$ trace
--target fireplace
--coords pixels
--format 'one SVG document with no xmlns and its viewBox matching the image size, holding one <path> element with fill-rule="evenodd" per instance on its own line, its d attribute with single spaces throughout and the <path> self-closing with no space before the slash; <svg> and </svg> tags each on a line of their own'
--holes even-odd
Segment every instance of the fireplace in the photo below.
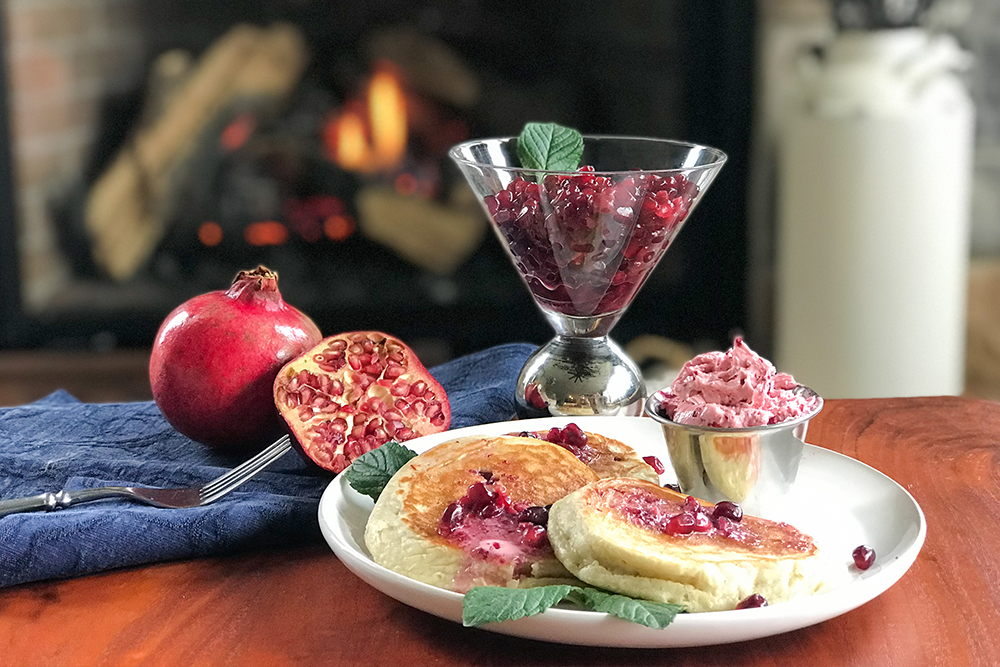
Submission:
<svg viewBox="0 0 1000 667">
<path fill-rule="evenodd" d="M 612 3 L 586 10 L 565 1 L 527 8 L 479 1 L 345 3 L 321 0 L 259 0 L 244 3 L 122 0 L 4 1 L 6 67 L 0 87 L 0 122 L 9 129 L 0 156 L 0 346 L 7 348 L 146 348 L 167 311 L 194 294 L 227 286 L 236 271 L 262 264 L 278 271 L 285 299 L 310 314 L 325 333 L 380 328 L 411 342 L 430 364 L 505 341 L 545 342 L 551 335 L 445 150 L 466 137 L 516 134 L 528 120 L 553 120 L 590 133 L 665 136 L 715 145 L 731 156 L 712 191 L 614 332 L 622 343 L 646 333 L 697 344 L 721 345 L 745 324 L 745 170 L 751 102 L 752 3 L 732 3 L 723 10 L 707 3 Z"/>
</svg>

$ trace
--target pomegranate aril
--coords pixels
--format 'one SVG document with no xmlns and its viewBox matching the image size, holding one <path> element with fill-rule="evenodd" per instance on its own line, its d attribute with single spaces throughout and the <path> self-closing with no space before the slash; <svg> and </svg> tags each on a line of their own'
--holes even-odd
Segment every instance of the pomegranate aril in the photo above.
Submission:
<svg viewBox="0 0 1000 667">
<path fill-rule="evenodd" d="M 488 506 L 492 506 L 496 503 L 498 495 L 494 489 L 483 482 L 478 482 L 470 486 L 462 501 L 465 507 L 471 512 L 478 513 Z"/>
<path fill-rule="evenodd" d="M 545 526 L 548 521 L 549 511 L 547 507 L 537 506 L 531 506 L 521 511 L 518 515 L 518 521 L 530 523 Z"/>
<path fill-rule="evenodd" d="M 722 516 L 735 523 L 741 522 L 743 516 L 743 512 L 741 506 L 731 501 L 721 501 L 715 505 L 713 512 L 713 517 L 717 522 Z"/>
<path fill-rule="evenodd" d="M 657 457 L 653 456 L 643 456 L 643 461 L 650 465 L 657 474 L 664 474 L 666 470 L 664 465 Z"/>
<path fill-rule="evenodd" d="M 764 607 L 768 606 L 767 600 L 762 596 L 755 593 L 742 600 L 736 605 L 736 609 L 744 609 Z"/>
<path fill-rule="evenodd" d="M 737 529 L 737 524 L 725 516 L 717 517 L 716 524 L 717 528 L 720 534 L 727 537 L 733 535 Z"/>
<path fill-rule="evenodd" d="M 856 567 L 861 570 L 868 570 L 874 563 L 876 555 L 874 550 L 870 547 L 866 545 L 860 545 L 853 550 L 852 555 L 853 560 Z"/>
<path fill-rule="evenodd" d="M 707 532 L 713 529 L 712 521 L 708 517 L 708 516 L 702 513 L 695 514 L 695 523 L 693 529 L 694 532 Z"/>
<path fill-rule="evenodd" d="M 520 541 L 522 544 L 531 548 L 539 548 L 543 546 L 547 543 L 547 531 L 544 526 L 532 524 L 525 528 Z"/>
<path fill-rule="evenodd" d="M 569 446 L 581 447 L 587 444 L 587 434 L 575 423 L 569 423 L 562 429 L 562 441 Z"/>
<path fill-rule="evenodd" d="M 665 533 L 672 535 L 681 535 L 690 534 L 694 530 L 696 522 L 694 514 L 687 512 L 683 512 L 670 518 L 665 527 Z"/>
</svg>

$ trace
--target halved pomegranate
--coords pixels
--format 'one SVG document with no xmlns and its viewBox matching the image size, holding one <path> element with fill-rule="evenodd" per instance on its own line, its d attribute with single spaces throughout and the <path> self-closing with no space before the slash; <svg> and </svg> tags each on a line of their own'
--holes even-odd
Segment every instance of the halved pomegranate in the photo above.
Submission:
<svg viewBox="0 0 1000 667">
<path fill-rule="evenodd" d="M 397 338 L 376 331 L 362 331 L 341 334 L 323 339 L 318 345 L 286 364 L 278 374 L 274 384 L 274 397 L 277 408 L 292 432 L 304 454 L 322 468 L 337 473 L 343 471 L 355 458 L 391 440 L 402 442 L 420 436 L 444 431 L 450 426 L 451 416 L 450 406 L 444 390 L 421 363 L 411 349 Z"/>
</svg>

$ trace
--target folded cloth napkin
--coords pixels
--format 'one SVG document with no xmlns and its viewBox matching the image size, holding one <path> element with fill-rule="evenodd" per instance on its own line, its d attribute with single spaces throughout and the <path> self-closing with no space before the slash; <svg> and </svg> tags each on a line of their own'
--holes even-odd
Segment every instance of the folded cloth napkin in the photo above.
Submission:
<svg viewBox="0 0 1000 667">
<path fill-rule="evenodd" d="M 0 586 L 87 574 L 118 567 L 321 540 L 317 518 L 318 499 L 330 480 L 314 473 L 296 453 L 288 453 L 255 478 L 212 505 L 181 510 L 159 509 L 120 499 L 83 503 L 65 510 L 14 514 L 0 518 Z M 106 485 L 183 486 L 208 482 L 241 462 L 239 458 L 219 456 L 173 430 L 152 402 L 116 404 L 84 404 L 62 391 L 35 403 L 0 410 L 0 499 L 10 499 L 63 489 L 72 490 Z M 514 387 L 519 370 L 535 347 L 524 344 L 508 344 L 472 354 L 431 369 L 448 394 L 452 411 L 452 429 L 510 419 L 514 413 Z"/>
</svg>

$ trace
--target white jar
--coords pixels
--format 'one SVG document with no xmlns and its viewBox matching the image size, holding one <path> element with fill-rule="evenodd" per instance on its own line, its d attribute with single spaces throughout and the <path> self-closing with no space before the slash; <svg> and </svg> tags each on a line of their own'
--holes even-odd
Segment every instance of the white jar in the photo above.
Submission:
<svg viewBox="0 0 1000 667">
<path fill-rule="evenodd" d="M 964 351 L 974 107 L 957 72 L 968 64 L 968 57 L 947 34 L 935 36 L 916 28 L 839 34 L 828 47 L 825 58 L 810 57 L 802 61 L 802 96 L 779 140 L 777 248 L 776 257 L 775 362 L 826 398 L 957 394 L 963 390 Z"/>
</svg>

